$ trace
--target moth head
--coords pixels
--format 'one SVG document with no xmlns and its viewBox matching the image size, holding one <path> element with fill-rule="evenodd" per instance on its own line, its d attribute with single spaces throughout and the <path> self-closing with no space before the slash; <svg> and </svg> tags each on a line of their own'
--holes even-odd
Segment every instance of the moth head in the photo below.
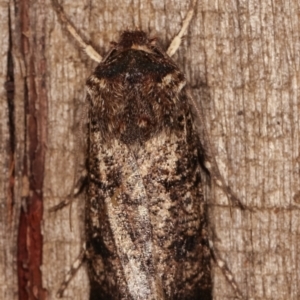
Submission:
<svg viewBox="0 0 300 300">
<path fill-rule="evenodd" d="M 156 46 L 156 38 L 149 38 L 147 34 L 144 31 L 140 30 L 137 30 L 133 31 L 123 31 L 118 42 L 112 42 L 112 44 L 116 49 L 120 50 L 135 49 L 144 51 L 149 52 L 153 52 L 150 50 Z"/>
</svg>

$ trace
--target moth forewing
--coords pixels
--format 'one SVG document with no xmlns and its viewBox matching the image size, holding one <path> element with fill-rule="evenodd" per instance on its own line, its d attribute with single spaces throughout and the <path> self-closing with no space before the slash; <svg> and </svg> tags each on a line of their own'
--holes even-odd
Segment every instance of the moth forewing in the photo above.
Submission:
<svg viewBox="0 0 300 300">
<path fill-rule="evenodd" d="M 89 133 L 88 169 L 89 179 L 86 212 L 88 266 L 91 283 L 91 294 L 104 297 L 142 299 L 198 299 L 211 293 L 210 258 L 206 240 L 206 218 L 201 183 L 199 155 L 198 151 L 200 142 L 194 127 L 185 90 L 185 78 L 171 59 L 152 43 L 143 31 L 129 31 L 122 34 L 119 42 L 102 63 L 100 63 L 87 82 L 89 108 Z M 96 269 L 100 260 L 104 270 Z"/>
</svg>

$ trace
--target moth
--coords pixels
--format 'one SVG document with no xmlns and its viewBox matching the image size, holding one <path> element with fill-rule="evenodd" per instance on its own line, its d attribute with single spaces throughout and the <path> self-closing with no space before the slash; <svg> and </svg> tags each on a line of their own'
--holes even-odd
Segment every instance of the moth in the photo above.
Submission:
<svg viewBox="0 0 300 300">
<path fill-rule="evenodd" d="M 86 82 L 87 95 L 86 100 L 88 108 L 87 117 L 87 191 L 85 209 L 86 248 L 83 255 L 87 265 L 90 284 L 90 299 L 170 299 L 175 300 L 212 299 L 211 250 L 208 240 L 207 217 L 207 206 L 204 199 L 201 172 L 204 166 L 204 148 L 197 129 L 199 118 L 199 110 L 187 89 L 185 77 L 171 58 L 178 48 L 182 37 L 192 18 L 196 1 L 192 1 L 192 7 L 187 14 L 180 32 L 174 39 L 166 54 L 158 45 L 156 39 L 151 39 L 143 30 L 127 31 L 121 33 L 119 41 L 114 43 L 108 54 L 103 58 L 90 46 L 84 43 L 76 31 L 67 21 L 60 6 L 53 0 L 54 7 L 61 21 L 82 46 L 88 55 L 100 63 Z M 218 177 L 218 172 L 212 172 L 212 177 Z M 207 163 L 206 168 L 212 170 Z"/>
<path fill-rule="evenodd" d="M 185 90 L 185 78 L 173 61 L 157 47 L 153 40 L 149 39 L 143 31 L 125 31 L 107 56 L 99 65 L 87 81 L 87 100 L 89 104 L 88 165 L 88 182 L 86 206 L 86 219 L 87 261 L 91 286 L 91 299 L 200 299 L 210 292 L 211 283 L 209 250 L 206 244 L 206 217 L 204 199 L 202 194 L 199 157 L 200 141 L 193 125 L 193 119 Z"/>
</svg>

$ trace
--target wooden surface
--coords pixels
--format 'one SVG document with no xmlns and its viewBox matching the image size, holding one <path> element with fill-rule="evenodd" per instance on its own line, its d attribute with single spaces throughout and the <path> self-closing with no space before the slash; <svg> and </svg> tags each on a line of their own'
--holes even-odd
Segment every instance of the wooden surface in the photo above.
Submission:
<svg viewBox="0 0 300 300">
<path fill-rule="evenodd" d="M 252 211 L 230 207 L 225 194 L 213 187 L 210 197 L 210 220 L 214 245 L 231 270 L 246 299 L 298 299 L 300 293 L 299 280 L 300 250 L 299 233 L 300 223 L 299 147 L 300 73 L 299 4 L 297 0 L 285 1 L 199 1 L 195 17 L 180 49 L 174 59 L 185 73 L 196 99 L 201 103 L 220 171 L 232 189 Z M 51 215 L 47 209 L 63 200 L 71 192 L 74 180 L 84 165 L 84 153 L 78 145 L 80 117 L 85 95 L 84 82 L 95 66 L 79 49 L 58 23 L 49 1 L 0 1 L 1 20 L 0 117 L 1 150 L 0 155 L 1 174 L 0 219 L 0 265 L 0 299 L 18 299 L 17 268 L 16 257 L 20 241 L 17 237 L 21 206 L 34 194 L 42 195 L 39 199 L 43 205 L 40 231 L 43 237 L 41 274 L 42 286 L 30 287 L 33 292 L 38 290 L 42 298 L 54 299 L 55 293 L 72 263 L 79 253 L 84 238 L 83 223 L 84 196 L 80 197 L 73 202 L 71 214 L 72 227 L 70 231 L 68 207 Z M 164 50 L 178 31 L 190 1 L 149 0 L 133 1 L 91 1 L 67 0 L 62 3 L 66 13 L 82 34 L 104 55 L 108 50 L 110 41 L 117 40 L 120 31 L 138 27 L 157 37 Z M 35 141 L 28 129 L 28 105 L 34 97 L 37 122 L 36 138 L 43 149 L 41 158 L 37 163 L 43 171 L 42 192 L 28 189 L 28 183 L 33 181 L 31 165 L 34 161 L 30 155 L 30 144 Z M 7 55 L 9 47 L 9 28 L 11 28 L 15 88 L 13 122 L 8 121 L 11 114 L 4 85 L 7 80 Z M 66 292 L 65 299 L 88 299 L 88 281 L 84 267 L 79 270 Z M 214 299 L 234 299 L 234 292 L 218 268 L 214 268 Z M 30 25 L 24 32 L 24 17 Z M 26 243 L 35 243 L 29 235 Z M 9 26 L 9 6 L 11 15 L 11 23 Z M 28 48 L 24 49 L 25 37 Z"/>
</svg>

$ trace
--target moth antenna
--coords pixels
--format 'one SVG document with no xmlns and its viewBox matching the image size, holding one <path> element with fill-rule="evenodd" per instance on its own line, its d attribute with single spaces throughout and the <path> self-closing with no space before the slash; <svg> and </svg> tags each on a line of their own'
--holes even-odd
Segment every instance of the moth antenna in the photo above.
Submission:
<svg viewBox="0 0 300 300">
<path fill-rule="evenodd" d="M 78 43 L 84 52 L 93 60 L 99 63 L 102 61 L 102 57 L 92 46 L 88 44 L 82 39 L 80 35 L 76 29 L 67 18 L 65 13 L 62 7 L 58 2 L 57 0 L 52 0 L 52 5 L 55 11 L 60 22 L 67 30 Z"/>
<path fill-rule="evenodd" d="M 181 43 L 182 39 L 188 28 L 193 17 L 195 11 L 197 0 L 193 0 L 192 3 L 191 7 L 187 13 L 185 18 L 182 24 L 181 30 L 179 32 L 173 39 L 169 47 L 168 46 L 167 54 L 171 57 L 175 54 L 179 47 Z"/>
</svg>

